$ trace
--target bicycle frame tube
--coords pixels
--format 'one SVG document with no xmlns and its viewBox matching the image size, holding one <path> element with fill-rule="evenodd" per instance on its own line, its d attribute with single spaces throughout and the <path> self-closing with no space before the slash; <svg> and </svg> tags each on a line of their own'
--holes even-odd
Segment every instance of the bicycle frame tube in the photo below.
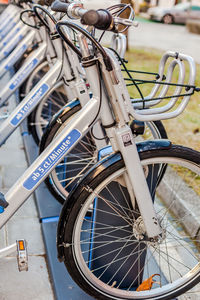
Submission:
<svg viewBox="0 0 200 300">
<path fill-rule="evenodd" d="M 4 21 L 0 28 L 0 40 L 5 38 L 8 32 L 15 26 L 16 26 L 19 21 L 19 15 L 17 14 L 16 16 L 12 17 L 10 17 Z"/>
<path fill-rule="evenodd" d="M 91 124 L 95 117 L 98 111 L 99 103 L 99 99 L 93 97 L 76 115 L 76 117 L 72 119 L 66 127 L 41 154 L 26 171 L 11 188 L 6 194 L 5 198 L 9 205 L 5 210 L 0 216 L 0 229 L 16 211 L 34 191 L 37 187 L 48 175 L 63 158 L 81 139 L 87 132 L 89 128 L 89 124 Z"/>
<path fill-rule="evenodd" d="M 39 47 L 39 48 L 32 53 L 27 61 L 20 69 L 12 78 L 8 83 L 2 90 L 0 93 L 0 106 L 2 106 L 5 102 L 28 77 L 30 74 L 43 59 L 44 59 L 47 45 L 44 41 Z"/>
<path fill-rule="evenodd" d="M 14 40 L 16 34 L 17 35 L 21 29 L 25 27 L 25 28 L 28 26 L 24 25 L 20 20 L 9 32 L 4 39 L 0 42 L 0 46 L 1 52 L 5 50 L 3 49 L 6 48 L 9 43 Z"/>
<path fill-rule="evenodd" d="M 16 29 L 17 30 L 13 32 L 14 36 L 14 38 L 8 42 L 8 43 L 5 47 L 0 53 L 0 60 L 1 60 L 7 57 L 12 51 L 16 46 L 25 36 L 28 32 L 30 30 L 26 27 L 25 27 L 20 30 Z"/>
<path fill-rule="evenodd" d="M 12 187 L 5 196 L 7 202 L 10 204 L 0 216 L 0 228 L 4 225 L 15 212 L 32 193 L 37 187 L 48 175 L 56 166 L 71 149 L 73 147 L 74 147 L 87 132 L 89 130 L 90 126 L 96 117 L 99 109 L 100 101 L 99 94 L 99 90 L 96 88 L 93 93 L 93 97 L 84 106 L 80 111 L 76 113 L 75 117 L 70 120 L 68 124 L 45 150 L 41 154 Z M 99 87 L 99 79 L 96 72 L 94 68 L 96 66 L 91 66 L 91 72 L 93 75 L 93 82 L 94 86 Z"/>
<path fill-rule="evenodd" d="M 0 144 L 1 146 L 12 133 L 21 123 L 34 109 L 37 105 L 48 93 L 54 85 L 59 75 L 62 64 L 61 60 L 56 62 L 56 63 L 39 82 L 23 100 L 18 105 L 10 115 L 0 126 Z"/>
<path fill-rule="evenodd" d="M 29 47 L 32 45 L 33 40 L 35 36 L 35 31 L 31 30 L 27 35 L 12 52 L 2 63 L 0 66 L 0 77 L 2 77 L 7 71 L 11 69 L 14 65 L 24 54 L 28 48 Z"/>
<path fill-rule="evenodd" d="M 1 25 L 3 21 L 4 23 L 4 20 L 8 20 L 7 19 L 15 16 L 13 15 L 17 15 L 15 14 L 19 13 L 20 10 L 21 9 L 16 6 L 11 4 L 9 4 L 6 8 L 6 9 L 1 13 L 0 18 Z M 1 28 L 2 25 L 0 27 Z"/>
</svg>

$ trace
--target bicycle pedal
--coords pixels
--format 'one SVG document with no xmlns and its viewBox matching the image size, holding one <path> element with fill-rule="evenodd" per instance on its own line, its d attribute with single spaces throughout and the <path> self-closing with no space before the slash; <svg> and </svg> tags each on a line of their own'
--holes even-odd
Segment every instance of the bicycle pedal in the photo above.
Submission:
<svg viewBox="0 0 200 300">
<path fill-rule="evenodd" d="M 17 248 L 17 258 L 18 268 L 20 272 L 23 271 L 28 271 L 28 259 L 27 244 L 26 240 L 22 239 L 20 240 L 16 240 Z"/>
</svg>

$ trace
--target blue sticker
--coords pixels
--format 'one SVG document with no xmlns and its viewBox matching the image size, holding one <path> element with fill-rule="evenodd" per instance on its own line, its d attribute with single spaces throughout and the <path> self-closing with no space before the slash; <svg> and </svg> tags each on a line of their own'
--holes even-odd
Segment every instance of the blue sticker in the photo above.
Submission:
<svg viewBox="0 0 200 300">
<path fill-rule="evenodd" d="M 7 48 L 5 52 L 4 50 L 4 53 L 3 53 L 5 57 L 13 50 L 18 43 L 20 41 L 21 41 L 24 36 L 23 35 L 19 35 L 17 39 L 15 40 L 13 44 L 9 45 L 11 46 Z"/>
<path fill-rule="evenodd" d="M 24 53 L 27 49 L 28 47 L 27 43 L 26 45 L 25 43 L 13 57 L 12 57 L 4 68 L 7 70 L 9 70 L 16 62 Z"/>
<path fill-rule="evenodd" d="M 29 113 L 39 102 L 44 95 L 49 89 L 49 86 L 45 83 L 41 85 L 34 94 L 20 110 L 18 111 L 10 122 L 10 124 L 16 127 Z"/>
<path fill-rule="evenodd" d="M 73 145 L 81 136 L 81 134 L 77 129 L 73 129 L 69 135 L 63 139 L 63 140 L 48 156 L 39 166 L 38 168 L 34 170 L 34 171 L 24 183 L 22 186 L 28 190 L 32 190 L 41 179 L 52 170 L 53 166 L 60 160 Z"/>
<path fill-rule="evenodd" d="M 34 59 L 27 65 L 26 65 L 25 69 L 24 69 L 19 73 L 17 77 L 15 77 L 13 81 L 10 85 L 9 88 L 10 90 L 14 90 L 20 83 L 22 83 L 25 78 L 27 78 L 27 77 L 33 69 L 34 69 L 38 62 L 38 59 L 34 58 L 36 59 Z"/>
</svg>

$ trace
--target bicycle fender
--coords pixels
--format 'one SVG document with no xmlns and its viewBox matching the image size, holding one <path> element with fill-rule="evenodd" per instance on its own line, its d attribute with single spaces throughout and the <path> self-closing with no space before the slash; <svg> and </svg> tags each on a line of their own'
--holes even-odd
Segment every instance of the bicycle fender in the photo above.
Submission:
<svg viewBox="0 0 200 300">
<path fill-rule="evenodd" d="M 142 152 L 152 150 L 169 149 L 171 146 L 171 141 L 170 141 L 166 139 L 159 139 L 155 140 L 147 141 L 136 143 L 137 149 L 139 153 Z"/>
<path fill-rule="evenodd" d="M 121 162 L 121 168 L 124 164 L 121 154 L 119 152 L 115 153 L 111 153 L 112 149 L 110 146 L 110 152 L 111 154 L 107 156 L 103 159 L 98 162 L 89 170 L 72 190 L 69 195 L 67 200 L 64 202 L 59 219 L 57 230 L 57 249 L 59 262 L 64 260 L 64 250 L 65 246 L 64 241 L 64 230 L 66 222 L 65 221 L 71 206 L 75 203 L 77 198 L 82 194 L 84 197 L 92 193 L 84 187 L 92 187 L 92 182 L 95 177 L 101 173 L 107 168 L 112 166 L 114 172 L 114 166 L 117 162 Z M 165 140 L 159 139 L 161 140 L 146 141 L 137 143 L 138 154 L 152 150 L 164 149 L 168 149 L 171 147 L 171 143 L 169 140 Z M 109 150 L 106 152 L 109 153 Z"/>
</svg>

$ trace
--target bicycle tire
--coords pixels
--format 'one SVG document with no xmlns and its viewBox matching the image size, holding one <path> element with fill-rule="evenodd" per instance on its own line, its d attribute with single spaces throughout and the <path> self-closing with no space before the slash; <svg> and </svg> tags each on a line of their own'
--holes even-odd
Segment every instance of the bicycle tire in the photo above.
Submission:
<svg viewBox="0 0 200 300">
<path fill-rule="evenodd" d="M 40 153 L 51 143 L 53 139 L 67 123 L 71 117 L 75 115 L 81 108 L 80 103 L 79 105 L 78 100 L 73 108 L 69 109 L 69 107 L 65 108 L 56 116 L 48 127 L 42 138 L 40 149 Z M 49 190 L 56 199 L 62 204 L 63 204 L 70 191 L 72 184 L 71 184 L 69 189 L 69 183 L 68 179 L 66 180 L 66 184 L 68 188 L 66 191 L 65 186 L 65 181 L 61 175 L 61 179 L 59 179 L 59 172 L 63 175 L 64 170 L 59 171 L 60 165 L 64 165 L 62 161 L 46 179 L 45 182 Z M 88 145 L 88 151 L 85 155 L 84 159 L 89 165 L 88 167 L 82 164 L 83 169 L 85 166 L 85 172 L 81 172 L 81 176 L 79 176 L 78 172 L 74 171 L 73 176 L 74 177 L 73 181 L 73 185 L 77 183 L 77 182 L 86 171 L 96 163 L 97 159 L 97 155 L 95 145 L 92 138 L 91 133 L 87 133 L 87 141 L 91 142 L 91 146 Z M 161 121 L 157 121 L 155 122 L 148 122 L 147 126 L 153 134 L 149 134 L 148 129 L 146 130 L 145 137 L 147 139 L 153 138 L 154 139 L 167 139 L 167 134 Z M 79 146 L 80 144 L 79 142 L 73 151 L 78 158 L 78 151 L 80 152 Z M 77 169 L 80 169 L 80 165 L 77 163 Z M 85 150 L 87 147 L 86 142 L 85 144 Z M 66 179 L 67 177 L 67 171 L 66 169 Z M 93 155 L 96 155 L 94 160 Z M 83 145 L 84 141 L 81 142 Z"/>
<path fill-rule="evenodd" d="M 44 131 L 46 127 L 54 115 L 68 102 L 68 98 L 64 92 L 65 91 L 62 91 L 63 82 L 59 82 L 55 84 L 55 85 L 36 107 L 29 116 L 28 121 L 29 132 L 31 133 L 37 145 L 39 145 L 40 142 Z"/>
<path fill-rule="evenodd" d="M 159 186 L 159 194 L 153 199 L 163 232 L 157 241 L 145 240 L 145 229 L 141 225 L 140 215 L 136 205 L 135 210 L 124 203 L 130 203 L 127 192 L 123 185 L 122 176 L 125 171 L 124 162 L 119 154 L 112 155 L 109 162 L 108 158 L 84 177 L 72 192 L 62 209 L 58 226 L 57 243 L 59 259 L 64 262 L 68 271 L 76 283 L 87 293 L 97 299 L 106 300 L 111 299 L 120 300 L 125 299 L 166 300 L 181 295 L 200 281 L 200 255 L 196 249 L 200 246 L 198 235 L 198 226 L 194 229 L 191 225 L 191 214 L 197 211 L 197 204 L 199 205 L 200 196 L 189 186 L 193 181 L 192 175 L 200 177 L 200 153 L 185 147 L 173 145 L 168 149 L 143 151 L 139 153 L 147 178 L 153 174 L 153 167 L 158 166 L 155 178 L 159 178 L 159 168 L 165 164 L 169 165 L 162 181 L 163 188 Z M 140 284 L 155 274 L 159 274 L 160 285 L 153 284 L 152 289 L 142 290 Z M 169 197 L 171 190 L 166 193 L 166 188 L 168 184 L 172 191 L 173 199 Z M 186 175 L 187 169 L 189 173 L 187 185 L 182 177 Z M 177 190 L 182 197 L 181 202 L 175 197 Z M 181 178 L 175 171 L 181 167 Z M 125 195 L 127 201 L 119 202 Z M 194 227 L 198 219 L 194 219 Z M 137 269 L 132 268 L 136 264 Z M 124 268 L 128 268 L 125 274 Z M 178 185 L 174 182 L 176 178 Z M 102 202 L 104 206 L 99 206 Z M 139 291 L 134 290 L 139 287 Z"/>
<path fill-rule="evenodd" d="M 68 164 L 74 168 L 77 166 L 77 170 L 85 168 L 85 173 L 95 162 L 96 164 L 96 159 L 93 158 L 94 153 L 96 150 L 93 140 L 90 133 L 87 134 L 70 152 L 67 157 Z M 40 145 L 39 152 L 40 153 L 51 143 L 54 138 L 64 127 L 69 121 L 81 108 L 79 101 L 74 101 L 72 107 L 70 108 L 70 104 L 66 106 L 57 114 L 52 119 L 50 123 L 47 127 L 42 137 Z M 59 165 L 53 170 L 50 176 L 45 179 L 45 183 L 51 193 L 59 203 L 63 204 L 65 200 L 73 185 L 75 185 L 79 179 L 78 172 L 72 170 L 72 174 L 70 175 L 71 181 L 67 179 L 64 190 L 60 179 L 56 181 L 52 178 L 56 178 L 56 172 L 63 164 L 62 160 Z M 89 152 L 84 156 L 83 160 L 88 162 L 88 166 L 84 163 L 80 165 L 80 164 L 75 164 L 74 157 L 77 157 L 77 153 L 79 153 L 81 148 L 83 150 L 85 144 Z M 80 162 L 81 164 L 81 156 L 80 158 Z"/>
</svg>

